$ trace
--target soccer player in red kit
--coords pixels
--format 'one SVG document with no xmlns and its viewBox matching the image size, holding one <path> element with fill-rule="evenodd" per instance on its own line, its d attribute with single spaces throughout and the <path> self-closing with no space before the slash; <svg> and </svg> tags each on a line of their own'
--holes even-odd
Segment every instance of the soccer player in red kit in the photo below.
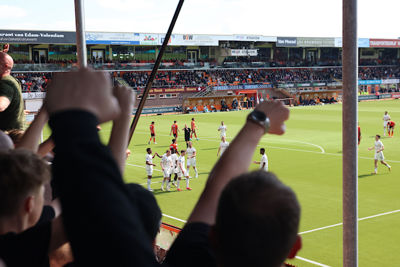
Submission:
<svg viewBox="0 0 400 267">
<path fill-rule="evenodd" d="M 395 122 L 393 121 L 389 121 L 387 127 L 388 131 L 388 135 L 389 137 L 393 137 L 394 128 L 395 126 Z"/>
<path fill-rule="evenodd" d="M 153 139 L 153 143 L 156 144 L 157 144 L 155 140 L 155 128 L 154 121 L 152 121 L 149 128 L 150 128 L 150 134 L 151 136 L 149 141 L 148 144 L 150 144 L 152 139 Z"/>
<path fill-rule="evenodd" d="M 361 138 L 361 129 L 359 125 L 358 126 L 358 146 L 360 144 Z"/>
<path fill-rule="evenodd" d="M 179 130 L 177 123 L 177 121 L 174 121 L 174 122 L 171 127 L 170 136 L 172 133 L 175 138 L 176 139 L 177 139 Z"/>
<path fill-rule="evenodd" d="M 192 139 L 193 137 L 193 133 L 194 135 L 197 141 L 198 140 L 199 140 L 197 136 L 197 127 L 195 121 L 194 117 L 193 119 L 192 117 L 191 124 L 191 134 L 190 138 Z"/>
</svg>

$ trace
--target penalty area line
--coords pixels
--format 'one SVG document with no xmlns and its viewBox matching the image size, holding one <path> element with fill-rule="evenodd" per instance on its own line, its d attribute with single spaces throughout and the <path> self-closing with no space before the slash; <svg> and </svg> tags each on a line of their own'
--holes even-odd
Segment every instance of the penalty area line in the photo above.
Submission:
<svg viewBox="0 0 400 267">
<path fill-rule="evenodd" d="M 395 210 L 378 214 L 365 217 L 357 219 L 359 220 L 357 221 L 361 221 L 378 217 L 382 216 L 396 213 L 400 212 L 400 208 L 399 210 Z M 338 226 L 340 226 L 344 224 L 342 223 L 338 223 L 336 224 L 335 224 L 327 226 L 314 229 L 306 231 L 301 232 L 298 234 L 303 235 L 309 233 L 318 231 L 331 228 Z"/>
<path fill-rule="evenodd" d="M 327 265 L 311 260 L 298 256 L 297 256 L 294 258 L 310 263 L 318 266 L 325 267 L 329 267 L 331 266 Z"/>
<path fill-rule="evenodd" d="M 171 219 L 185 223 L 188 221 L 186 221 L 169 215 L 163 214 L 162 214 L 163 216 Z"/>
</svg>

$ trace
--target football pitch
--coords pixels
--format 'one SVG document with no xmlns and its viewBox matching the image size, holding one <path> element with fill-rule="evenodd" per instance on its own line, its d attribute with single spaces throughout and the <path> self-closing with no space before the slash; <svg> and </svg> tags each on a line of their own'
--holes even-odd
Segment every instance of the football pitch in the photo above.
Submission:
<svg viewBox="0 0 400 267">
<path fill-rule="evenodd" d="M 292 108 L 286 134 L 282 136 L 264 135 L 258 147 L 265 147 L 269 162 L 269 169 L 273 172 L 285 183 L 293 188 L 299 199 L 302 209 L 300 231 L 303 241 L 303 247 L 298 256 L 302 257 L 290 262 L 298 266 L 342 266 L 342 185 L 341 104 Z M 359 122 L 363 133 L 359 151 L 359 266 L 400 266 L 398 255 L 400 236 L 400 123 L 400 100 L 383 101 L 359 103 Z M 132 153 L 128 160 L 124 176 L 126 181 L 146 185 L 145 157 L 147 146 L 162 155 L 171 143 L 170 128 L 173 121 L 177 120 L 181 131 L 178 141 L 178 149 L 186 148 L 182 130 L 185 123 L 189 126 L 192 116 L 196 120 L 200 140 L 193 142 L 197 152 L 198 179 L 191 179 L 192 191 L 177 192 L 173 186 L 171 192 L 160 191 L 162 176 L 159 157 L 152 160 L 155 164 L 152 187 L 158 202 L 164 215 L 163 221 L 180 227 L 184 224 L 203 189 L 210 171 L 217 160 L 217 152 L 220 141 L 217 129 L 223 120 L 227 126 L 227 139 L 229 143 L 244 123 L 248 111 L 231 112 L 181 115 L 145 116 L 141 117 L 130 147 Z M 393 138 L 381 137 L 385 147 L 384 154 L 387 161 L 392 167 L 391 173 L 384 165 L 378 165 L 378 175 L 371 175 L 374 169 L 373 164 L 374 152 L 366 149 L 374 145 L 374 137 L 377 133 L 383 136 L 382 117 L 386 109 L 398 125 Z M 148 145 L 149 135 L 149 123 L 155 120 L 157 139 L 157 144 Z M 100 132 L 105 142 L 110 134 L 111 124 L 104 124 Z M 252 160 L 259 160 L 260 156 L 257 150 Z M 249 169 L 257 169 L 259 165 L 253 164 Z M 193 168 L 189 174 L 194 177 Z"/>
</svg>

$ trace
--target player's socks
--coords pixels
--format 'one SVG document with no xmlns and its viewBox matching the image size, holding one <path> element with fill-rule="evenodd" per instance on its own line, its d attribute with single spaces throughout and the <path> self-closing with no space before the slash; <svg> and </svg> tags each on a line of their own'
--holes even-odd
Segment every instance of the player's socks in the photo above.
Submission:
<svg viewBox="0 0 400 267">
<path fill-rule="evenodd" d="M 167 186 L 166 187 L 167 191 L 170 191 L 170 181 L 167 181 Z"/>
<path fill-rule="evenodd" d="M 180 184 L 180 178 L 177 182 L 177 187 L 179 190 Z"/>
<path fill-rule="evenodd" d="M 151 179 L 148 179 L 147 182 L 147 186 L 148 190 L 151 190 Z"/>
<path fill-rule="evenodd" d="M 391 171 L 391 167 L 392 166 L 388 165 L 387 166 L 389 170 L 390 171 Z"/>
<path fill-rule="evenodd" d="M 164 190 L 164 188 L 165 180 L 162 181 L 162 185 L 161 188 L 163 192 Z"/>
<path fill-rule="evenodd" d="M 374 172 L 377 173 L 377 168 L 376 169 L 375 167 Z"/>
<path fill-rule="evenodd" d="M 186 188 L 189 188 L 189 177 L 186 177 Z"/>
<path fill-rule="evenodd" d="M 198 178 L 198 172 L 196 167 L 195 172 L 195 177 Z"/>
</svg>

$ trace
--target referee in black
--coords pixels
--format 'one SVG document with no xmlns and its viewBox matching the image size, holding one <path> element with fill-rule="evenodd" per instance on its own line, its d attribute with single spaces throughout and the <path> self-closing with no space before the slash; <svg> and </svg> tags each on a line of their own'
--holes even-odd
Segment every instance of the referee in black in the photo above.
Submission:
<svg viewBox="0 0 400 267">
<path fill-rule="evenodd" d="M 190 135 L 191 133 L 191 129 L 189 128 L 188 127 L 186 123 L 183 129 L 184 133 L 184 135 L 187 148 L 188 146 L 188 142 L 191 141 Z"/>
</svg>

